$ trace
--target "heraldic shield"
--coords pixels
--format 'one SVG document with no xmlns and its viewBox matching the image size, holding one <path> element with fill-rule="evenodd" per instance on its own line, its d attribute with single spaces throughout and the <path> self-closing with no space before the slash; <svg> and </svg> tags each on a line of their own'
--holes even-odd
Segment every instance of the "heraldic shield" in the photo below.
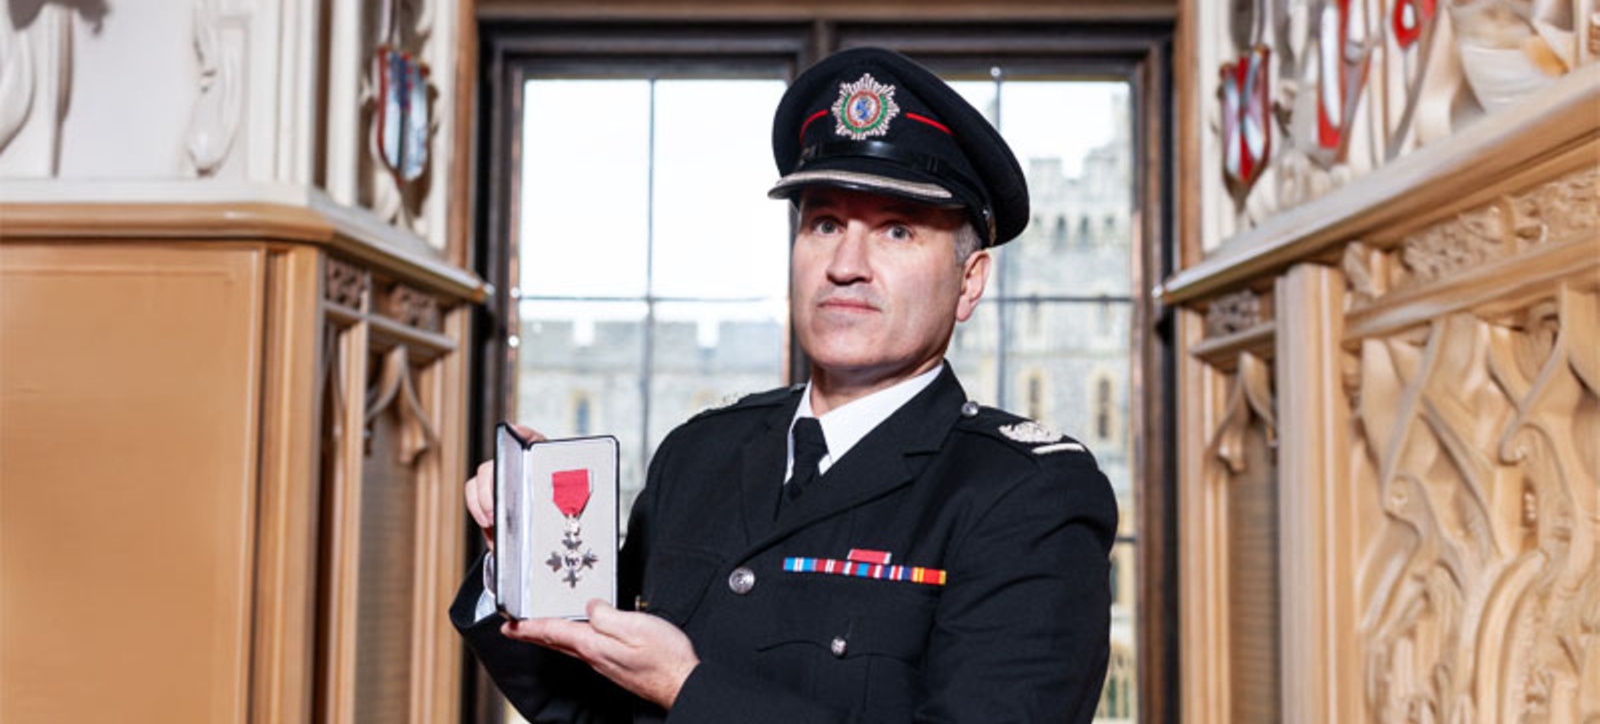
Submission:
<svg viewBox="0 0 1600 724">
<path fill-rule="evenodd" d="M 428 66 L 408 54 L 388 46 L 382 46 L 375 53 L 372 69 L 377 100 L 374 122 L 375 145 L 384 164 L 403 182 L 411 182 L 421 177 L 427 168 L 430 128 L 428 102 Z"/>
</svg>

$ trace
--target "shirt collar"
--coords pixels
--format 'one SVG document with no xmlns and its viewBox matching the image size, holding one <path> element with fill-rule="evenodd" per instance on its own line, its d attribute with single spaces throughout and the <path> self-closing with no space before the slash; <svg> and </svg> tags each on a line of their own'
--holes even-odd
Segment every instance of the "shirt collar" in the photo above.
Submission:
<svg viewBox="0 0 1600 724">
<path fill-rule="evenodd" d="M 930 370 L 917 376 L 852 401 L 816 418 L 822 428 L 828 451 L 819 464 L 819 474 L 827 471 L 832 464 L 875 428 L 934 381 L 943 368 L 942 363 Z M 803 417 L 815 417 L 810 401 L 813 386 L 808 382 L 790 425 L 788 463 L 786 467 L 785 480 L 791 475 L 793 463 L 793 420 Z"/>
</svg>

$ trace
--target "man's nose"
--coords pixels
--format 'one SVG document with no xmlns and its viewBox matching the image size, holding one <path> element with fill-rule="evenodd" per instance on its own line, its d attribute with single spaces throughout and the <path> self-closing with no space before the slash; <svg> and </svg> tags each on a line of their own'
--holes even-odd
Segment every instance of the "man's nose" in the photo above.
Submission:
<svg viewBox="0 0 1600 724">
<path fill-rule="evenodd" d="M 871 268 L 868 256 L 868 233 L 864 225 L 852 222 L 846 228 L 834 249 L 827 268 L 827 275 L 830 281 L 838 285 L 843 285 L 870 280 L 871 276 Z"/>
</svg>

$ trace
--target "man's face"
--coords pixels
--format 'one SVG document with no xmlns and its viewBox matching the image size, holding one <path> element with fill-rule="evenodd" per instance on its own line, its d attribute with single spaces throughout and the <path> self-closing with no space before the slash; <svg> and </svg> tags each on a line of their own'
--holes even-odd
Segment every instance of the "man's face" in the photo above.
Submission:
<svg viewBox="0 0 1600 724">
<path fill-rule="evenodd" d="M 959 261 L 955 253 L 955 234 L 966 221 L 965 213 L 866 193 L 824 188 L 807 190 L 801 200 L 799 225 L 792 251 L 792 317 L 801 346 L 811 358 L 814 376 L 833 384 L 879 387 L 933 368 L 942 359 L 955 323 L 969 319 L 986 282 L 989 258 L 983 251 Z"/>
</svg>

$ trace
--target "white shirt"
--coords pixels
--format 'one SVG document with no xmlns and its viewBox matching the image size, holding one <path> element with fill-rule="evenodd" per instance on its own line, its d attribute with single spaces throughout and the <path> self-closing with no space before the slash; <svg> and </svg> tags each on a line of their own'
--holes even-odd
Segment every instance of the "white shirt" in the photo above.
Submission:
<svg viewBox="0 0 1600 724">
<path fill-rule="evenodd" d="M 831 465 L 886 419 L 934 381 L 943 368 L 942 363 L 931 370 L 840 406 L 817 418 L 822 430 L 829 452 L 819 461 L 818 474 L 826 473 Z M 793 421 L 805 417 L 815 417 L 811 403 L 812 385 L 808 382 L 789 428 L 788 455 L 784 479 L 786 483 L 792 477 L 794 452 Z"/>
</svg>

